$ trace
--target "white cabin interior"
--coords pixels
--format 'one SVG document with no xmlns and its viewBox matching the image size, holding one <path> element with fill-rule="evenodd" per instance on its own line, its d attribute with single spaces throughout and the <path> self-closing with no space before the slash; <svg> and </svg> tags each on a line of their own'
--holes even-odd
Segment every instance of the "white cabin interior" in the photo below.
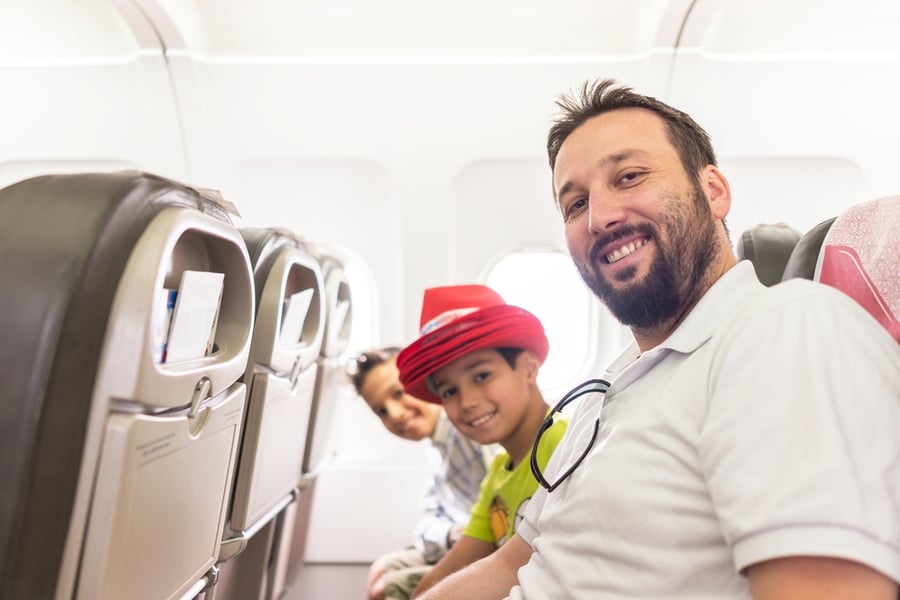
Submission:
<svg viewBox="0 0 900 600">
<path fill-rule="evenodd" d="M 892 0 L 605 0 L 420 2 L 391 0 L 4 0 L 0 5 L 0 188 L 39 174 L 141 170 L 218 192 L 237 207 L 236 226 L 285 228 L 343 262 L 354 296 L 352 333 L 336 364 L 371 346 L 408 343 L 416 337 L 422 291 L 438 284 L 485 282 L 502 260 L 537 251 L 560 259 L 565 278 L 577 280 L 566 253 L 561 222 L 552 199 L 544 139 L 559 95 L 576 90 L 585 80 L 612 77 L 688 112 L 709 132 L 735 199 L 728 221 L 733 237 L 759 223 L 784 222 L 803 232 L 854 203 L 900 192 L 897 159 L 900 154 L 900 4 Z M 391 437 L 352 391 L 333 395 L 334 423 L 314 489 L 301 578 L 282 595 L 287 600 L 309 597 L 363 598 L 367 564 L 383 552 L 408 544 L 424 486 L 425 461 L 418 445 Z M 550 345 L 557 369 L 544 385 L 550 399 L 606 365 L 628 336 L 584 290 L 553 296 L 544 274 L 513 266 L 519 281 L 504 288 L 515 300 L 550 296 L 538 316 L 566 315 Z"/>
</svg>

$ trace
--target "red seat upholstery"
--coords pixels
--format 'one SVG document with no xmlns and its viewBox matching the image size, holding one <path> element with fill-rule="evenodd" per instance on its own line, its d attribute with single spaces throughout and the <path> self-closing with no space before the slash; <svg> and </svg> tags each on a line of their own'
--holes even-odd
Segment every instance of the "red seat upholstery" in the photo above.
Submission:
<svg viewBox="0 0 900 600">
<path fill-rule="evenodd" d="M 900 256 L 900 196 L 891 196 L 856 205 L 837 217 L 825 237 L 817 266 L 815 279 L 844 291 L 870 312 L 889 332 L 896 341 L 900 342 Z"/>
</svg>

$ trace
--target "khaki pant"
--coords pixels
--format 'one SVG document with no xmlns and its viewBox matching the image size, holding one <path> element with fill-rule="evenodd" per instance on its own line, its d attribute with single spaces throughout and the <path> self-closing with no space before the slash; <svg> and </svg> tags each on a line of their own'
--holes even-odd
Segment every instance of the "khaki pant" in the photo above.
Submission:
<svg viewBox="0 0 900 600">
<path fill-rule="evenodd" d="M 390 553 L 382 557 L 378 560 L 386 564 L 386 569 L 382 578 L 384 585 L 384 596 L 386 600 L 409 600 L 411 593 L 422 578 L 433 566 L 426 563 L 421 554 L 414 547 Z"/>
</svg>

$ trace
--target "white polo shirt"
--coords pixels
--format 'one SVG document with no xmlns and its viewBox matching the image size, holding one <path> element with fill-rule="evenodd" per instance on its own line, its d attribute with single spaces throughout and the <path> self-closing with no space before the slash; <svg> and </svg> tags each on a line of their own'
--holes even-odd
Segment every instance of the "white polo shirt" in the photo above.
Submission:
<svg viewBox="0 0 900 600">
<path fill-rule="evenodd" d="M 519 585 L 511 591 L 510 599 L 621 598 L 716 600 L 750 597 L 748 581 L 738 573 L 751 564 L 772 558 L 797 555 L 831 556 L 862 562 L 900 582 L 900 347 L 872 317 L 841 292 L 810 281 L 793 280 L 767 289 L 756 280 L 751 264 L 744 261 L 723 275 L 666 342 L 640 356 L 633 345 L 610 368 L 612 384 L 606 396 L 585 397 L 547 468 L 548 480 L 569 467 L 588 444 L 595 420 L 601 415 L 601 427 L 591 452 L 566 482 L 549 495 L 541 487 L 533 498 L 517 531 L 534 548 L 530 562 L 518 571 Z"/>
</svg>

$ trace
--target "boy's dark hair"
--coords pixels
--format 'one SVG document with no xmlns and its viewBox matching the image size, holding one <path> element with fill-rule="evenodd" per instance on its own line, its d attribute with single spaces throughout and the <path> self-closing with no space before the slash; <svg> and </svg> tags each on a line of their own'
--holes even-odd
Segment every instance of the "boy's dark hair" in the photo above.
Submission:
<svg viewBox="0 0 900 600">
<path fill-rule="evenodd" d="M 363 352 L 358 355 L 352 360 L 348 366 L 348 376 L 355 389 L 359 393 L 369 372 L 374 368 L 395 358 L 402 348 L 390 346 L 378 349 L 374 349 Z"/>
<path fill-rule="evenodd" d="M 614 110 L 626 108 L 642 108 L 652 111 L 664 121 L 669 139 L 678 153 L 683 167 L 689 176 L 696 181 L 700 170 L 707 165 L 717 165 L 716 157 L 709 137 L 705 130 L 687 114 L 654 98 L 636 93 L 630 87 L 619 85 L 612 78 L 599 81 L 583 83 L 579 97 L 561 96 L 556 103 L 561 110 L 560 114 L 553 122 L 548 134 L 547 148 L 550 167 L 554 171 L 558 154 L 563 143 L 572 132 L 590 118 Z"/>
<path fill-rule="evenodd" d="M 521 348 L 512 348 L 506 347 L 502 348 L 494 348 L 509 365 L 513 369 L 515 369 L 515 364 L 518 357 L 524 350 Z"/>
</svg>

